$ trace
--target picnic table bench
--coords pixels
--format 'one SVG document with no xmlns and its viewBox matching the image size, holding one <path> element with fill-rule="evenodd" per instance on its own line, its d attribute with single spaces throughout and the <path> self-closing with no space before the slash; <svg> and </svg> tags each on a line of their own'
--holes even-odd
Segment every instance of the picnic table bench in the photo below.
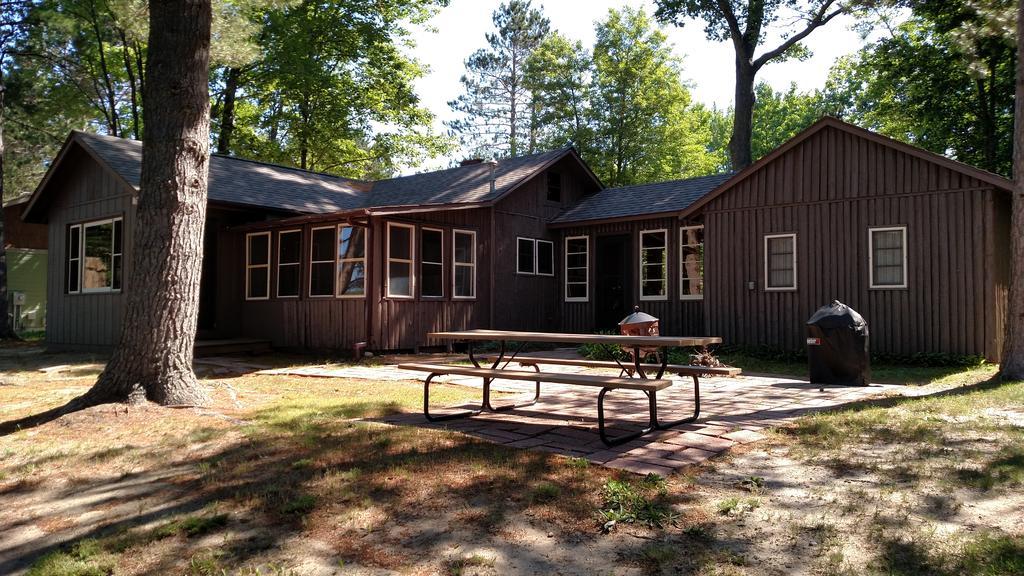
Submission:
<svg viewBox="0 0 1024 576">
<path fill-rule="evenodd" d="M 599 436 L 606 445 L 614 446 L 642 436 L 654 430 L 666 429 L 696 420 L 700 414 L 699 377 L 705 373 L 735 375 L 739 369 L 723 368 L 719 369 L 668 364 L 667 347 L 703 346 L 722 342 L 718 337 L 677 337 L 550 333 L 486 330 L 465 331 L 429 333 L 428 338 L 467 342 L 469 359 L 473 366 L 450 364 L 412 363 L 399 364 L 399 368 L 427 373 L 424 383 L 424 416 L 431 422 L 474 416 L 486 411 L 499 412 L 532 405 L 539 400 L 541 382 L 600 388 L 597 405 Z M 484 381 L 482 399 L 479 409 L 439 415 L 430 414 L 429 406 L 430 383 L 440 375 L 479 377 Z M 606 431 L 604 401 L 608 391 L 619 390 L 640 390 L 648 397 L 649 421 L 643 429 L 611 438 Z M 617 361 L 598 361 L 519 356 L 524 346 L 530 343 L 600 343 L 635 348 L 634 362 L 623 364 Z M 667 372 L 692 376 L 694 384 L 694 411 L 691 416 L 668 422 L 660 422 L 658 415 L 657 392 L 672 387 L 673 381 L 661 377 Z M 528 403 L 493 406 L 490 399 L 491 385 L 494 380 L 499 379 L 536 382 L 535 394 Z M 540 371 L 542 364 L 621 369 L 619 377 Z M 474 352 L 473 342 L 494 341 L 500 343 L 498 356 L 478 357 Z M 640 348 L 661 348 L 661 364 L 641 363 Z M 511 362 L 531 367 L 534 371 L 507 369 Z M 517 342 L 518 346 L 507 359 L 508 342 Z M 480 362 L 490 362 L 490 368 L 482 367 Z M 656 372 L 652 379 L 647 376 Z"/>
</svg>

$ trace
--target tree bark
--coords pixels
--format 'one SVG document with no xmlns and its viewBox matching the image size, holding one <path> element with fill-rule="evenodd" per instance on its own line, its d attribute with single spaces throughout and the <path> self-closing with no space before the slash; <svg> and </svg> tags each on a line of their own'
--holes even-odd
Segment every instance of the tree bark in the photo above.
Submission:
<svg viewBox="0 0 1024 576">
<path fill-rule="evenodd" d="M 150 3 L 150 27 L 143 97 L 143 119 L 145 128 L 140 189 L 132 240 L 132 264 L 125 287 L 126 306 L 120 339 L 112 358 L 92 389 L 77 401 L 85 405 L 145 398 L 164 405 L 201 405 L 209 402 L 206 394 L 198 384 L 191 365 L 197 324 L 209 156 L 209 115 L 208 72 L 211 18 L 211 0 L 165 0 Z"/>
<path fill-rule="evenodd" d="M 1024 380 L 1024 0 L 1020 0 L 1018 4 L 1017 31 L 1017 51 L 1014 117 L 1013 182 L 1011 229 L 1011 272 L 1006 330 L 1000 374 L 1003 379 L 1012 380 Z"/>
<path fill-rule="evenodd" d="M 239 81 L 241 74 L 241 69 L 237 67 L 232 67 L 227 70 L 223 103 L 221 109 L 221 119 L 216 152 L 225 155 L 229 154 L 235 119 L 234 110 Z"/>
<path fill-rule="evenodd" d="M 8 318 L 9 314 L 7 280 L 6 244 L 4 216 L 2 208 L 0 208 L 0 339 L 16 338 L 12 322 Z M 3 130 L 4 100 L 6 85 L 4 75 L 4 71 L 0 68 L 0 205 L 6 191 L 4 185 L 4 155 L 5 151 Z"/>
<path fill-rule="evenodd" d="M 732 169 L 738 171 L 752 164 L 752 130 L 753 112 L 755 104 L 755 93 L 754 86 L 756 71 L 751 64 L 749 55 L 737 50 L 736 56 L 735 73 L 736 80 L 733 129 L 729 143 L 730 157 Z"/>
</svg>

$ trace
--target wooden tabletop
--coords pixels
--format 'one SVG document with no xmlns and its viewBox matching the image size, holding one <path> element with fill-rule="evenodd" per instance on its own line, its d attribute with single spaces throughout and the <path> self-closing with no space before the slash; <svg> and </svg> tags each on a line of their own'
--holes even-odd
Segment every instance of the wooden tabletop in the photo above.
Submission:
<svg viewBox="0 0 1024 576">
<path fill-rule="evenodd" d="M 479 330 L 439 332 L 428 333 L 429 338 L 448 340 L 503 341 L 589 344 L 594 343 L 642 347 L 684 347 L 703 346 L 722 343 L 721 337 L 634 336 L 607 334 L 588 334 L 533 332 L 494 330 Z"/>
</svg>

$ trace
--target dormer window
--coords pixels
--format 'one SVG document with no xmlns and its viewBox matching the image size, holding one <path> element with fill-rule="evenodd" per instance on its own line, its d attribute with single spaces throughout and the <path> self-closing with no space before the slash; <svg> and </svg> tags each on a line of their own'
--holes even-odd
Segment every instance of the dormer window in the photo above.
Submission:
<svg viewBox="0 0 1024 576">
<path fill-rule="evenodd" d="M 554 172 L 547 172 L 547 200 L 551 202 L 556 202 L 560 203 L 562 200 L 562 182 L 560 173 Z"/>
</svg>

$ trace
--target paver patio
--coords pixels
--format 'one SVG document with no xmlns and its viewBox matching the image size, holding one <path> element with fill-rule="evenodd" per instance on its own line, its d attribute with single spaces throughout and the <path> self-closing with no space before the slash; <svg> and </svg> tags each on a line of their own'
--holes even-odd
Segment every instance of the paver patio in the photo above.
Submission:
<svg viewBox="0 0 1024 576">
<path fill-rule="evenodd" d="M 899 390 L 900 386 L 876 385 L 865 387 L 820 387 L 801 380 L 774 377 L 743 376 L 734 378 L 701 378 L 701 417 L 697 422 L 667 430 L 655 431 L 639 439 L 611 448 L 604 445 L 598 437 L 596 413 L 597 390 L 554 384 L 542 384 L 541 401 L 531 406 L 500 413 L 485 413 L 471 418 L 430 424 L 421 413 L 400 414 L 381 419 L 387 423 L 457 431 L 498 444 L 585 458 L 592 462 L 641 474 L 654 473 L 665 475 L 683 467 L 702 462 L 734 446 L 764 439 L 760 431 L 767 427 L 780 426 L 802 415 Z M 610 434 L 621 434 L 633 423 L 633 429 L 646 423 L 647 401 L 643 393 L 621 390 L 607 396 L 606 407 Z M 692 414 L 692 379 L 672 377 L 676 384 L 658 396 L 659 412 L 664 421 Z M 534 384 L 499 380 L 494 383 L 504 390 L 529 392 Z M 480 379 L 450 379 L 453 383 L 480 386 Z M 602 371 L 562 367 L 567 371 L 598 374 Z M 431 412 L 441 413 L 444 409 L 436 406 Z M 415 373 L 409 373 L 408 379 L 415 379 Z M 465 405 L 451 409 L 473 407 Z"/>
</svg>

